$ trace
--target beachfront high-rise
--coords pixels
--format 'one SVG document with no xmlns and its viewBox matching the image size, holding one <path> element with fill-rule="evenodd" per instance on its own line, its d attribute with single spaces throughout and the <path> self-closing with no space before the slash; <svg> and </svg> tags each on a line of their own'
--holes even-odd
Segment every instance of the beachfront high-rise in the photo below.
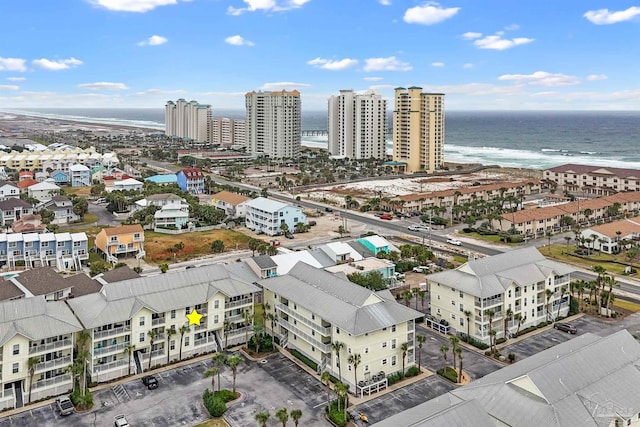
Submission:
<svg viewBox="0 0 640 427">
<path fill-rule="evenodd" d="M 196 101 L 192 101 L 188 102 L 181 98 L 174 103 L 173 101 L 168 101 L 165 107 L 165 134 L 168 136 L 174 136 L 182 138 L 188 138 L 198 142 L 209 142 L 209 130 L 212 113 L 210 105 L 200 104 Z"/>
<path fill-rule="evenodd" d="M 387 125 L 386 110 L 386 102 L 381 95 L 371 91 L 363 93 L 356 93 L 352 90 L 341 90 L 339 95 L 332 95 L 328 101 L 328 132 L 329 152 L 335 156 L 342 156 L 352 159 L 367 159 L 371 158 L 384 159 L 386 154 L 386 144 L 385 137 Z"/>
<path fill-rule="evenodd" d="M 284 90 L 276 92 L 253 91 L 246 94 L 245 100 L 246 110 L 246 127 L 247 133 L 246 138 L 248 149 L 253 155 L 266 156 L 273 158 L 294 158 L 299 155 L 301 144 L 301 106 L 300 93 L 296 90 L 288 92 Z"/>
<path fill-rule="evenodd" d="M 423 93 L 422 88 L 413 86 L 407 89 L 400 87 L 395 89 L 395 105 L 393 113 L 393 159 L 397 166 L 406 173 L 425 172 L 432 172 L 441 168 L 444 161 L 445 126 L 444 119 L 444 94 L 438 93 Z"/>
</svg>

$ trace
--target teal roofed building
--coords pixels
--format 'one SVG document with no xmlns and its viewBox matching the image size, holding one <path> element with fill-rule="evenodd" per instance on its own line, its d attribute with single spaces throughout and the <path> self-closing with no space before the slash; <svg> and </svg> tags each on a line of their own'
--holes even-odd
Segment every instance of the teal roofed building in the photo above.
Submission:
<svg viewBox="0 0 640 427">
<path fill-rule="evenodd" d="M 390 250 L 398 250 L 386 239 L 376 235 L 373 235 L 362 238 L 356 240 L 364 246 L 369 250 L 375 255 L 377 256 L 378 253 L 381 252 L 389 253 Z"/>
<path fill-rule="evenodd" d="M 176 174 L 162 174 L 160 175 L 156 175 L 145 178 L 145 181 L 149 181 L 155 183 L 159 185 L 167 185 L 177 183 L 177 178 Z"/>
</svg>

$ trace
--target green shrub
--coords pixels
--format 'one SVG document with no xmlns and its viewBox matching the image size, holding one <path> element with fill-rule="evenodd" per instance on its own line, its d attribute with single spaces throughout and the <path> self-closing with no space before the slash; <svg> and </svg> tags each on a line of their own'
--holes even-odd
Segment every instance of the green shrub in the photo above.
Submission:
<svg viewBox="0 0 640 427">
<path fill-rule="evenodd" d="M 574 298 L 571 298 L 570 301 L 570 310 L 569 308 L 568 316 L 571 316 L 577 314 L 579 311 L 579 305 L 578 301 Z"/>
<path fill-rule="evenodd" d="M 236 393 L 230 390 L 226 389 L 223 389 L 219 391 L 214 391 L 213 394 L 214 398 L 218 398 L 226 403 L 235 400 L 237 397 Z"/>
<path fill-rule="evenodd" d="M 203 399 L 204 405 L 211 417 L 218 418 L 224 414 L 226 410 L 226 405 L 225 401 L 220 398 L 215 396 L 215 393 L 210 392 L 207 388 L 203 394 Z"/>
<path fill-rule="evenodd" d="M 413 366 L 406 370 L 405 377 L 411 377 L 415 376 L 419 374 L 419 370 L 417 366 Z"/>
<path fill-rule="evenodd" d="M 83 397 L 80 387 L 77 387 L 70 396 L 70 398 L 75 407 L 80 410 L 87 410 L 93 407 L 93 398 L 92 393 L 87 388 Z"/>
<path fill-rule="evenodd" d="M 387 376 L 388 384 L 388 386 L 390 386 L 398 382 L 404 378 L 403 374 L 400 372 L 396 372 Z"/>
<path fill-rule="evenodd" d="M 456 371 L 452 368 L 448 366 L 446 368 L 442 368 L 437 371 L 438 375 L 439 375 L 451 381 L 452 382 L 457 383 L 457 378 L 458 376 Z"/>
<path fill-rule="evenodd" d="M 294 349 L 290 349 L 290 353 L 295 357 L 311 368 L 315 371 L 317 372 L 317 363 L 316 363 L 298 351 Z"/>
<path fill-rule="evenodd" d="M 465 334 L 461 334 L 460 337 L 461 340 L 481 350 L 484 350 L 490 347 L 486 344 L 481 341 L 475 339 L 475 338 L 468 336 Z"/>
<path fill-rule="evenodd" d="M 516 354 L 512 352 L 508 354 L 508 359 L 511 363 L 515 362 L 516 358 Z"/>
<path fill-rule="evenodd" d="M 335 399 L 331 401 L 329 406 L 327 409 L 328 413 L 328 417 L 338 426 L 343 427 L 347 425 L 348 417 L 349 416 L 345 417 L 345 409 L 344 411 L 345 399 L 341 398 Z M 340 401 L 340 410 L 338 410 L 338 401 Z"/>
<path fill-rule="evenodd" d="M 255 335 L 250 338 L 248 346 L 249 349 L 255 352 L 257 351 L 256 342 L 259 339 L 259 347 L 260 352 L 269 352 L 274 350 L 271 336 L 266 334 L 261 334 L 259 335 Z"/>
<path fill-rule="evenodd" d="M 503 337 L 504 338 L 500 338 L 496 340 L 495 344 L 502 344 L 506 342 L 507 340 L 507 339 Z"/>
</svg>

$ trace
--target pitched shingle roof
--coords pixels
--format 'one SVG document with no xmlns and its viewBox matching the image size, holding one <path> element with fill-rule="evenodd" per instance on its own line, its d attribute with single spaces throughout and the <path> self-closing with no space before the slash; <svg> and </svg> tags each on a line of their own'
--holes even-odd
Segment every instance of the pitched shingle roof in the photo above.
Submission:
<svg viewBox="0 0 640 427">
<path fill-rule="evenodd" d="M 41 267 L 33 269 L 21 271 L 18 275 L 10 280 L 17 285 L 21 285 L 34 295 L 37 296 L 50 294 L 68 288 L 72 285 L 67 281 L 51 267 Z"/>
<path fill-rule="evenodd" d="M 25 201 L 18 198 L 10 198 L 0 202 L 0 210 L 12 210 L 15 208 L 32 208 L 32 205 L 31 205 Z"/>
<path fill-rule="evenodd" d="M 140 224 L 132 224 L 134 225 L 129 225 L 114 227 L 104 228 L 103 230 L 107 236 L 114 236 L 122 234 L 143 233 L 144 231 Z"/>
<path fill-rule="evenodd" d="M 603 176 L 612 176 L 614 175 L 623 178 L 632 178 L 636 179 L 640 178 L 640 170 L 634 169 L 619 168 L 585 165 L 569 164 L 559 166 L 548 169 L 549 172 L 566 173 L 585 174 Z"/>
<path fill-rule="evenodd" d="M 102 273 L 99 277 L 106 282 L 110 283 L 138 278 L 140 277 L 140 275 L 127 266 L 121 266 L 121 267 Z"/>
<path fill-rule="evenodd" d="M 216 199 L 235 206 L 246 201 L 250 199 L 249 197 L 243 196 L 239 194 L 226 191 L 221 191 L 211 196 L 212 199 Z"/>
</svg>

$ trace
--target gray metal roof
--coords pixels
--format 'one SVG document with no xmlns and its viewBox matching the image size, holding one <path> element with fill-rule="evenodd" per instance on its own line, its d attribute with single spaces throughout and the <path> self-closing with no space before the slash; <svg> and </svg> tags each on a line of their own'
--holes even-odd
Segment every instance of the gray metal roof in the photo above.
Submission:
<svg viewBox="0 0 640 427">
<path fill-rule="evenodd" d="M 228 271 L 225 265 L 202 266 L 202 267 L 152 276 L 147 276 L 108 284 L 104 285 L 100 293 L 87 295 L 67 301 L 82 323 L 88 328 L 128 320 L 144 307 L 154 312 L 160 313 L 179 308 L 205 303 L 219 292 L 229 297 L 244 295 L 259 291 L 258 287 L 242 279 Z"/>
<path fill-rule="evenodd" d="M 546 279 L 550 274 L 562 275 L 569 274 L 575 270 L 570 266 L 546 259 L 535 247 L 529 247 L 467 262 L 454 270 L 448 270 L 428 275 L 427 280 L 449 286 L 461 291 L 481 298 L 488 297 L 502 293 L 513 283 L 523 286 L 534 284 Z"/>
<path fill-rule="evenodd" d="M 260 280 L 258 284 L 317 314 L 325 320 L 356 336 L 360 335 L 421 317 L 424 315 L 393 300 L 386 299 L 387 294 L 379 295 L 375 292 L 351 282 L 341 277 L 301 262 L 299 262 L 286 275 Z"/>
<path fill-rule="evenodd" d="M 430 401 L 422 404 L 415 408 L 424 408 L 425 412 L 432 413 L 429 417 L 425 418 L 413 412 L 407 411 L 401 412 L 393 416 L 373 425 L 376 427 L 496 427 L 497 424 L 491 419 L 489 415 L 482 411 L 482 408 L 478 402 L 473 401 L 460 401 L 454 404 L 450 402 L 442 402 L 447 405 L 443 409 L 436 411 L 429 410 L 433 408 L 438 408 L 438 404 L 433 405 Z"/>
<path fill-rule="evenodd" d="M 448 392 L 450 408 L 454 408 L 457 399 L 477 402 L 475 417 L 479 419 L 486 414 L 492 417 L 498 425 L 530 427 L 598 426 L 609 426 L 616 417 L 627 420 L 640 413 L 640 344 L 625 329 L 614 334 L 602 338 L 589 333 L 560 344 L 486 376 L 468 385 Z M 414 423 L 416 419 L 425 420 L 443 410 L 442 403 L 448 400 L 442 396 L 438 398 L 440 406 L 427 402 L 375 426 L 410 425 L 438 425 Z M 397 424 L 388 423 L 396 418 Z M 412 424 L 402 420 L 411 420 Z"/>
<path fill-rule="evenodd" d="M 0 347 L 17 334 L 23 335 L 31 340 L 39 340 L 55 336 L 77 332 L 84 329 L 64 301 L 45 302 L 44 298 L 34 297 L 8 301 L 0 303 Z"/>
<path fill-rule="evenodd" d="M 277 267 L 277 265 L 269 255 L 261 255 L 259 256 L 253 258 L 253 259 L 257 266 L 263 269 L 273 268 Z"/>
</svg>

